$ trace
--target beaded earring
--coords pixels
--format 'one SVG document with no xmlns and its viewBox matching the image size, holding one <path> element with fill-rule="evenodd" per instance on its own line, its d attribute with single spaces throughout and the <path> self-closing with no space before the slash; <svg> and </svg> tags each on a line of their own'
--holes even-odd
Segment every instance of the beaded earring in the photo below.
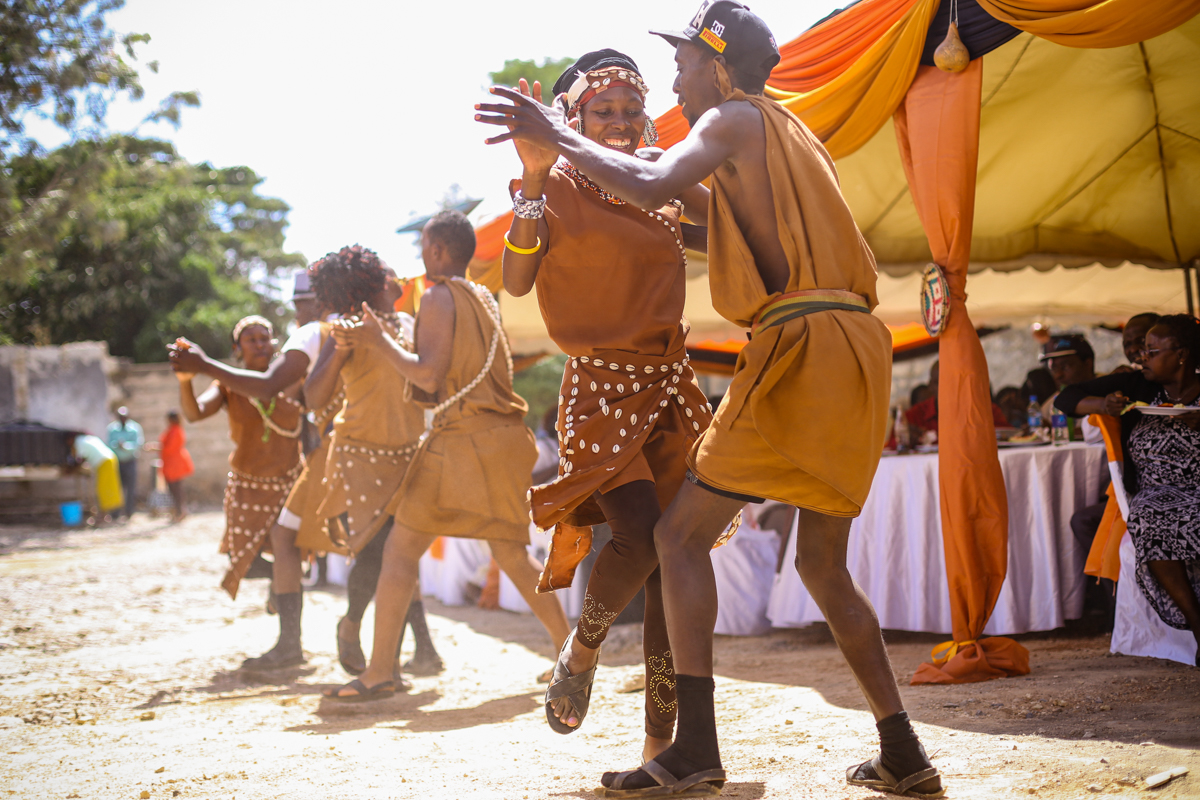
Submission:
<svg viewBox="0 0 1200 800">
<path fill-rule="evenodd" d="M 642 137 L 644 142 L 648 147 L 653 146 L 658 142 L 659 136 L 653 118 L 647 116 L 645 127 Z"/>
</svg>

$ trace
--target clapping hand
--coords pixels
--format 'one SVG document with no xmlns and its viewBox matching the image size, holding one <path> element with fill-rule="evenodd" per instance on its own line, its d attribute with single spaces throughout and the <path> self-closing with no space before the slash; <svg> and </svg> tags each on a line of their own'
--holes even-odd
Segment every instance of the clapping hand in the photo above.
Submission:
<svg viewBox="0 0 1200 800">
<path fill-rule="evenodd" d="M 176 376 L 181 382 L 190 381 L 203 369 L 207 356 L 199 345 L 180 336 L 168 348 L 168 357 Z"/>
<path fill-rule="evenodd" d="M 335 341 L 335 347 L 339 350 L 352 350 L 358 347 L 371 347 L 382 341 L 383 331 L 380 321 L 371 308 L 364 302 L 362 306 L 363 314 L 360 322 L 354 323 L 347 320 L 339 320 L 332 329 L 331 333 Z"/>
<path fill-rule="evenodd" d="M 511 140 L 516 143 L 523 162 L 527 159 L 523 147 L 529 148 L 528 152 L 535 160 L 544 163 L 553 153 L 553 158 L 545 168 L 549 169 L 557 158 L 555 143 L 571 134 L 561 111 L 544 105 L 532 95 L 526 81 L 522 78 L 519 91 L 499 86 L 492 86 L 490 92 L 513 101 L 511 105 L 502 103 L 476 104 L 475 109 L 488 114 L 475 114 L 475 120 L 487 124 L 508 127 L 508 132 L 486 139 L 486 144 L 496 144 Z M 540 95 L 540 82 L 534 82 L 534 92 Z"/>
</svg>

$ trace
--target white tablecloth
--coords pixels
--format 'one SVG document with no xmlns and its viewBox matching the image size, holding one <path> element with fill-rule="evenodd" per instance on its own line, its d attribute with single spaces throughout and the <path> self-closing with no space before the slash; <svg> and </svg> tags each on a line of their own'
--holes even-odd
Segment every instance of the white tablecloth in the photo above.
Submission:
<svg viewBox="0 0 1200 800">
<path fill-rule="evenodd" d="M 1074 510 L 1099 500 L 1106 469 L 1105 448 L 1075 443 L 1067 445 L 1001 449 L 999 457 L 1008 495 L 1009 537 L 1007 576 L 985 633 L 995 635 L 1054 629 L 1081 615 L 1084 585 L 1083 563 L 1087 555 L 1078 547 L 1068 523 Z M 937 455 L 913 455 L 882 458 L 862 514 L 853 522 L 848 545 L 848 568 L 875 606 L 882 628 L 942 633 L 952 631 L 940 517 Z M 824 619 L 793 568 L 796 530 L 794 525 L 783 567 L 770 590 L 767 615 L 774 627 L 799 627 Z M 722 601 L 737 594 L 726 588 Z"/>
</svg>

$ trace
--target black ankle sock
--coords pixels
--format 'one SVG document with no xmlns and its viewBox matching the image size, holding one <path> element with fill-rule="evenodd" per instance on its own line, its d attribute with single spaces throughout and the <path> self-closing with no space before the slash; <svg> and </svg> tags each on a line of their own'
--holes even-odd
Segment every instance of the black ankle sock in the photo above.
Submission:
<svg viewBox="0 0 1200 800">
<path fill-rule="evenodd" d="M 910 722 L 907 712 L 901 711 L 876 723 L 880 736 L 881 760 L 885 768 L 899 779 L 903 778 L 930 767 L 931 763 Z"/>
<path fill-rule="evenodd" d="M 678 779 L 683 779 L 698 772 L 721 767 L 715 720 L 713 678 L 676 674 L 676 693 L 678 704 L 678 718 L 675 743 L 653 760 Z M 629 779 L 622 788 L 627 789 L 646 788 L 659 785 L 648 775 L 641 771 Z M 615 773 L 605 773 L 601 783 L 608 787 L 612 783 Z"/>
</svg>

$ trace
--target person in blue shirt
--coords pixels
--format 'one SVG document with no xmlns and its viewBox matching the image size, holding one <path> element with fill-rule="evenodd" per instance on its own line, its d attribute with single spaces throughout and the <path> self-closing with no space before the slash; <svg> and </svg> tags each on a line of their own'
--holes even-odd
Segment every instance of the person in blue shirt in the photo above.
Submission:
<svg viewBox="0 0 1200 800">
<path fill-rule="evenodd" d="M 138 465 L 138 455 L 144 444 L 144 434 L 141 425 L 129 418 L 128 408 L 122 406 L 116 410 L 117 420 L 109 424 L 107 431 L 108 446 L 117 456 L 121 485 L 124 496 L 124 518 L 131 518 L 136 506 L 136 496 Z"/>
</svg>

